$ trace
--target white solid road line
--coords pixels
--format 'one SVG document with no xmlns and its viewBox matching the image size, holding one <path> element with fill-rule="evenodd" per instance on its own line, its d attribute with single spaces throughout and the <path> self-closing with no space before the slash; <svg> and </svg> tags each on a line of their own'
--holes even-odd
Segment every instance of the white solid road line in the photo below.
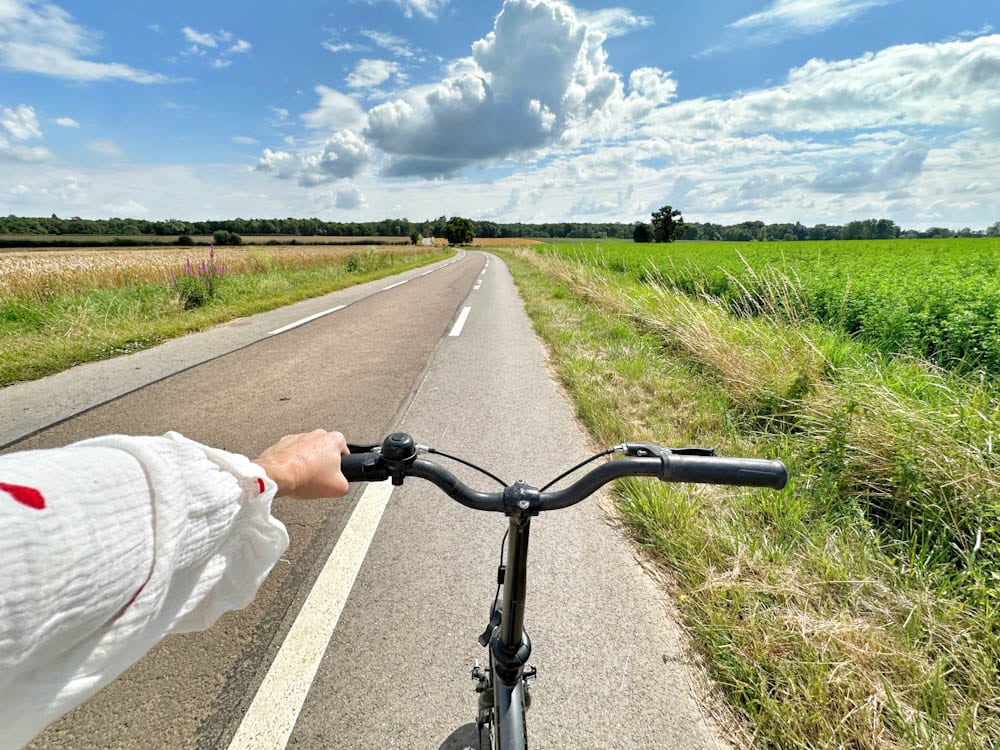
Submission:
<svg viewBox="0 0 1000 750">
<path fill-rule="evenodd" d="M 393 488 L 389 482 L 368 485 L 283 643 L 229 746 L 229 750 L 280 750 L 285 748 L 324 654 L 385 509 Z"/>
<path fill-rule="evenodd" d="M 460 335 L 472 308 L 468 306 L 463 308 L 450 333 L 449 336 L 456 337 Z"/>
<path fill-rule="evenodd" d="M 309 316 L 269 332 L 268 335 L 274 335 L 282 333 L 297 327 L 311 321 L 345 308 L 347 305 L 339 305 L 335 307 Z"/>
<path fill-rule="evenodd" d="M 390 285 L 383 288 L 382 291 L 387 291 L 402 285 L 408 283 L 409 279 L 405 279 Z"/>
</svg>

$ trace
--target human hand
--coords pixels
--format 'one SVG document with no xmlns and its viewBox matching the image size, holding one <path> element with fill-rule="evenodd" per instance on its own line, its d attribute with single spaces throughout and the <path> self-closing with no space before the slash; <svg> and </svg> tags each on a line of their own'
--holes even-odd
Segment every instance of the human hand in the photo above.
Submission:
<svg viewBox="0 0 1000 750">
<path fill-rule="evenodd" d="M 303 499 L 342 497 L 347 493 L 349 485 L 340 468 L 340 456 L 349 453 L 344 436 L 340 433 L 316 430 L 310 433 L 287 435 L 283 437 L 274 445 L 268 448 L 255 460 L 278 485 L 278 494 Z"/>
</svg>

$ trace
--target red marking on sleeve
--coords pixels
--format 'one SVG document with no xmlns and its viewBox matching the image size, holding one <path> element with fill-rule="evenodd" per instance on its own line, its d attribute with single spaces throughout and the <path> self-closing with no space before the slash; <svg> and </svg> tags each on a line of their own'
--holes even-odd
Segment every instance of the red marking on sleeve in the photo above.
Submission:
<svg viewBox="0 0 1000 750">
<path fill-rule="evenodd" d="M 263 494 L 265 491 L 265 484 L 263 479 L 259 477 L 258 476 L 257 480 L 260 493 Z"/>
<path fill-rule="evenodd" d="M 40 510 L 45 508 L 45 501 L 43 495 L 37 490 L 31 487 L 9 484 L 0 482 L 0 490 L 12 496 L 14 500 L 30 508 Z"/>
</svg>

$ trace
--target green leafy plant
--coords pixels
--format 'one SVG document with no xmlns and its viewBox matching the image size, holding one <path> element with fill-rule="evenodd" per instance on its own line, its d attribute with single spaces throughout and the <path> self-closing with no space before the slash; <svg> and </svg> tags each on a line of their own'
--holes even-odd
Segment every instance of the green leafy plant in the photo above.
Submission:
<svg viewBox="0 0 1000 750">
<path fill-rule="evenodd" d="M 209 259 L 196 266 L 192 263 L 191 258 L 187 258 L 183 272 L 179 276 L 171 270 L 172 287 L 177 293 L 180 301 L 185 309 L 193 309 L 202 307 L 209 303 L 215 295 L 220 281 L 225 272 L 225 266 L 216 262 L 214 244 L 209 250 Z"/>
</svg>

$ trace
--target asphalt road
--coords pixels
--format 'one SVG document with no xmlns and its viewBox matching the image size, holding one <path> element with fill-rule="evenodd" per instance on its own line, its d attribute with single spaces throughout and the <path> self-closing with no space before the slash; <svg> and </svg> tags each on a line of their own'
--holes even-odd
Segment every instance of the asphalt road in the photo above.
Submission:
<svg viewBox="0 0 1000 750">
<path fill-rule="evenodd" d="M 590 453 L 570 406 L 555 386 L 507 271 L 498 260 L 473 252 L 424 276 L 424 271 L 333 295 L 173 343 L 160 360 L 153 354 L 80 368 L 58 380 L 54 391 L 65 404 L 54 416 L 31 405 L 50 384 L 0 392 L 0 404 L 30 437 L 8 445 L 6 450 L 52 446 L 103 432 L 158 433 L 174 429 L 190 437 L 252 456 L 283 434 L 319 426 L 341 429 L 352 441 L 377 440 L 391 430 L 406 429 L 419 441 L 475 460 L 509 481 L 519 477 L 538 485 Z M 290 694 L 294 680 L 283 672 L 282 643 L 306 621 L 328 557 L 337 557 L 360 517 L 375 507 L 370 526 L 376 529 L 318 668 L 288 728 L 287 745 L 302 748 L 475 748 L 472 658 L 486 656 L 476 643 L 492 600 L 504 518 L 459 507 L 428 486 L 412 481 L 394 491 L 383 508 L 357 488 L 344 501 L 276 502 L 275 512 L 288 526 L 293 543 L 249 609 L 226 616 L 209 632 L 168 638 L 111 686 L 44 732 L 32 748 L 176 748 L 279 747 L 263 727 L 282 712 L 250 708 L 262 683 Z M 711 748 L 728 746 L 693 694 L 692 668 L 661 591 L 637 563 L 621 532 L 608 522 L 598 500 L 538 518 L 532 528 L 526 625 L 535 646 L 531 662 L 539 669 L 528 719 L 532 747 Z M 278 335 L 266 335 L 283 324 L 344 304 L 348 306 Z M 121 395 L 121 379 L 150 383 Z M 36 422 L 63 420 L 46 429 Z"/>
</svg>

